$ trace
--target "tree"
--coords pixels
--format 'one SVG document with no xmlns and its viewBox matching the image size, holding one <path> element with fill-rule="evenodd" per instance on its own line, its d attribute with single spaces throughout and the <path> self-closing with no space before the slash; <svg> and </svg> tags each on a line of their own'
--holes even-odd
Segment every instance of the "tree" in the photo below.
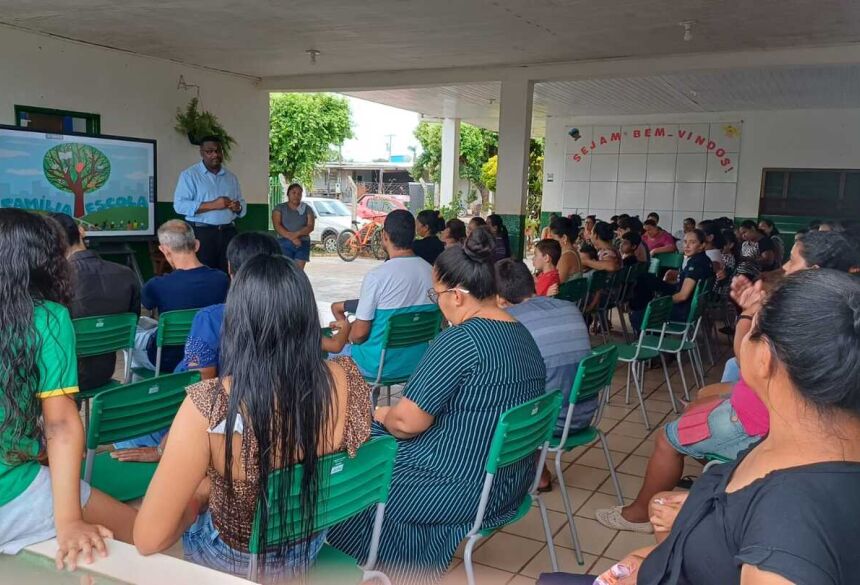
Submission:
<svg viewBox="0 0 860 585">
<path fill-rule="evenodd" d="M 73 193 L 75 198 L 74 217 L 79 218 L 85 215 L 84 197 L 86 193 L 94 191 L 102 187 L 110 177 L 111 167 L 110 162 L 106 155 L 95 147 L 89 145 L 76 143 L 65 143 L 53 147 L 47 151 L 43 159 L 43 170 L 46 178 L 53 186 L 62 191 Z"/>
<path fill-rule="evenodd" d="M 542 198 L 543 168 L 544 152 L 543 140 L 531 140 L 530 144 L 527 211 L 527 215 L 531 217 L 540 217 Z M 496 191 L 496 186 L 498 163 L 498 156 L 494 155 L 481 168 L 481 179 L 490 191 Z"/>
<path fill-rule="evenodd" d="M 469 124 L 461 124 L 460 134 L 459 177 L 467 180 L 478 188 L 481 193 L 483 207 L 485 210 L 488 203 L 490 189 L 482 181 L 482 168 L 486 161 L 498 151 L 498 134 Z M 421 145 L 422 153 L 415 158 L 412 176 L 437 183 L 441 181 L 442 131 L 440 123 L 432 123 L 421 121 L 413 134 Z"/>
<path fill-rule="evenodd" d="M 308 186 L 312 185 L 314 173 L 321 164 L 332 159 L 333 153 L 348 139 L 353 137 L 351 115 L 347 98 L 328 94 L 291 94 L 271 94 L 270 99 L 270 173 L 274 176 L 281 172 L 290 183 L 294 181 Z"/>
</svg>

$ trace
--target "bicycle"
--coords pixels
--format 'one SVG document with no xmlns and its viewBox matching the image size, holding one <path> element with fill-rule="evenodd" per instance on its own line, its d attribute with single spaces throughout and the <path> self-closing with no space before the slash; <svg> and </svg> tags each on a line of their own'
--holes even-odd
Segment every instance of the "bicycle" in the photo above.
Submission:
<svg viewBox="0 0 860 585">
<path fill-rule="evenodd" d="M 382 244 L 382 224 L 372 221 L 357 230 L 351 229 L 342 230 L 338 235 L 336 245 L 337 253 L 343 261 L 350 262 L 356 259 L 362 251 L 369 249 L 375 258 L 381 260 L 387 259 L 387 254 Z M 357 229 L 358 225 L 354 220 L 353 224 Z"/>
</svg>

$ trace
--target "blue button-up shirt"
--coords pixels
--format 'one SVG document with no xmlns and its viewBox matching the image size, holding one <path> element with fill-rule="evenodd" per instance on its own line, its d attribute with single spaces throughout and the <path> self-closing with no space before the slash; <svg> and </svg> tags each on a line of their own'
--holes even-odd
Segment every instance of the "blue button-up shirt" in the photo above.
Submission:
<svg viewBox="0 0 860 585">
<path fill-rule="evenodd" d="M 238 217 L 244 217 L 247 211 L 247 205 L 242 195 L 238 179 L 233 173 L 227 170 L 222 166 L 217 174 L 210 172 L 201 160 L 200 162 L 186 169 L 180 174 L 175 191 L 174 206 L 176 213 L 185 217 L 186 221 L 216 225 L 229 224 Z M 240 201 L 242 205 L 242 211 L 237 215 L 228 209 L 208 211 L 198 213 L 197 210 L 202 203 L 213 201 L 221 196 Z"/>
</svg>

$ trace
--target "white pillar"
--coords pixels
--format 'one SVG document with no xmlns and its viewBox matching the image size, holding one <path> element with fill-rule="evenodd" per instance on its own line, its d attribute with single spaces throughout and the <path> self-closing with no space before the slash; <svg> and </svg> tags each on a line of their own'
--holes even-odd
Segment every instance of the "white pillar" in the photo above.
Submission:
<svg viewBox="0 0 860 585">
<path fill-rule="evenodd" d="M 527 203 L 529 154 L 534 86 L 534 81 L 521 79 L 503 81 L 501 87 L 497 184 L 495 196 L 495 213 L 501 215 L 508 230 L 511 242 L 512 251 L 516 257 L 522 257 L 524 223 Z"/>
<path fill-rule="evenodd" d="M 460 119 L 444 118 L 442 126 L 442 145 L 440 199 L 440 206 L 449 205 L 458 189 L 459 179 L 460 135 Z"/>
</svg>

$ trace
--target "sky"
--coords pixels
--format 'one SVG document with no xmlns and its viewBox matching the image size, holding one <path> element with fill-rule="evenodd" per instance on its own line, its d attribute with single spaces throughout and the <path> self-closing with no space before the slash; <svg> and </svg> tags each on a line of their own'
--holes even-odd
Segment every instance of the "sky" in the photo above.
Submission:
<svg viewBox="0 0 860 585">
<path fill-rule="evenodd" d="M 346 141 L 341 149 L 344 160 L 352 160 L 358 162 L 367 162 L 377 159 L 388 158 L 387 148 L 390 134 L 392 147 L 391 154 L 412 156 L 409 146 L 419 147 L 413 133 L 420 120 L 419 114 L 347 96 L 352 113 L 354 138 Z"/>
</svg>

